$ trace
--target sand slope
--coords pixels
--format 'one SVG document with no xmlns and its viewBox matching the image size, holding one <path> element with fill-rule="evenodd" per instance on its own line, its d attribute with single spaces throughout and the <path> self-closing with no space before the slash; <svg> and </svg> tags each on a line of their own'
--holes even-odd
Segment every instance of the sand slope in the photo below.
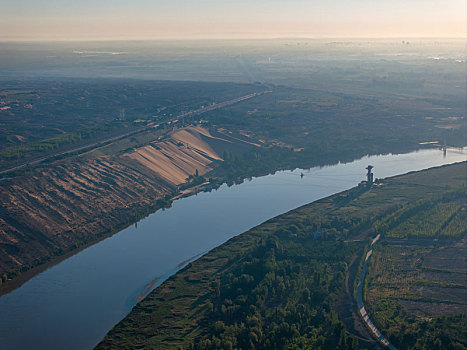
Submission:
<svg viewBox="0 0 467 350">
<path fill-rule="evenodd" d="M 89 160 L 72 157 L 59 163 L 34 169 L 32 173 L 25 176 L 19 176 L 0 183 L 0 273 L 12 271 L 28 265 L 36 266 L 40 259 L 55 253 L 60 249 L 65 251 L 95 240 L 113 228 L 123 227 L 133 216 L 146 211 L 159 199 L 171 193 L 172 187 L 153 175 L 151 170 L 142 171 L 133 169 L 117 158 L 105 157 Z"/>
<path fill-rule="evenodd" d="M 194 175 L 197 171 L 200 176 L 213 169 L 208 165 L 217 160 L 222 160 L 221 158 L 205 140 L 210 138 L 215 139 L 219 139 L 212 136 L 207 130 L 200 127 L 188 127 L 174 132 L 169 139 L 158 142 L 154 142 L 146 146 L 137 149 L 129 153 L 123 155 L 135 160 L 155 173 L 168 182 L 177 185 L 183 183 L 190 175 Z M 226 143 L 231 141 L 223 140 Z"/>
</svg>

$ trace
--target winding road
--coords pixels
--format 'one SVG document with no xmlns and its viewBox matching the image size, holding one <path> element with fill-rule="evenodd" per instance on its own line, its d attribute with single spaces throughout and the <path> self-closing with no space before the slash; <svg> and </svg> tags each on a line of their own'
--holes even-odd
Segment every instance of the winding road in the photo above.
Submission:
<svg viewBox="0 0 467 350">
<path fill-rule="evenodd" d="M 392 350 L 397 350 L 384 336 L 375 325 L 374 325 L 365 309 L 363 301 L 363 286 L 366 274 L 368 267 L 368 263 L 373 251 L 373 245 L 380 239 L 381 235 L 379 233 L 373 240 L 370 246 L 370 248 L 366 256 L 364 263 L 363 268 L 357 288 L 357 301 L 358 309 L 360 314 L 367 326 L 373 334 L 381 343 L 387 347 Z"/>
</svg>

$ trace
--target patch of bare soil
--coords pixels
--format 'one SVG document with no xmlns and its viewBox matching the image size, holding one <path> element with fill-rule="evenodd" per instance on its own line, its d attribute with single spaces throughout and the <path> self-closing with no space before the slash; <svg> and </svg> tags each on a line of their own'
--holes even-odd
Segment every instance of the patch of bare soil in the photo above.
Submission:
<svg viewBox="0 0 467 350">
<path fill-rule="evenodd" d="M 450 288 L 434 286 L 420 286 L 415 289 L 419 295 L 420 295 L 424 298 L 430 299 L 434 299 L 442 303 L 446 302 L 451 303 L 467 303 L 467 288 Z"/>
<path fill-rule="evenodd" d="M 399 304 L 406 308 L 418 316 L 423 317 L 427 317 L 449 315 L 458 314 L 463 312 L 467 312 L 467 305 L 454 304 L 450 303 L 437 303 L 420 301 L 402 300 L 398 300 Z"/>
<path fill-rule="evenodd" d="M 429 254 L 424 258 L 424 266 L 429 268 L 452 271 L 455 272 L 465 273 L 467 269 L 467 263 L 466 259 L 467 253 L 467 249 L 465 239 L 455 246 L 445 248 L 436 250 Z"/>
<path fill-rule="evenodd" d="M 462 239 L 458 241 L 446 241 L 437 246 L 433 240 L 418 239 L 404 241 L 387 240 L 390 254 L 385 259 L 392 259 L 391 263 L 382 267 L 385 271 L 379 271 L 387 276 L 396 289 L 384 288 L 379 289 L 380 298 L 393 290 L 399 304 L 420 317 L 429 317 L 443 315 L 456 314 L 467 311 L 467 289 L 466 240 Z M 392 269 L 399 272 L 392 277 L 387 275 L 387 271 Z M 415 295 L 421 300 L 409 300 Z"/>
<path fill-rule="evenodd" d="M 425 271 L 420 275 L 422 279 L 436 282 L 447 283 L 452 283 L 460 285 L 467 287 L 467 274 L 464 272 L 437 271 L 431 271 L 427 270 L 429 271 Z"/>
</svg>

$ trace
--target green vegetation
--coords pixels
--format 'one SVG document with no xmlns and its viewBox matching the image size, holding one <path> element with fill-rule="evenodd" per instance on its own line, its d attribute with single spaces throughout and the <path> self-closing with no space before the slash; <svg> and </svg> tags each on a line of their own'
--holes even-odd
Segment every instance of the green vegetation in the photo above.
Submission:
<svg viewBox="0 0 467 350">
<path fill-rule="evenodd" d="M 209 337 L 195 340 L 191 348 L 200 349 L 238 348 L 243 349 L 302 349 L 306 347 L 328 349 L 332 348 L 349 349 L 357 349 L 357 339 L 346 335 L 345 328 L 331 308 L 337 297 L 339 288 L 345 278 L 346 264 L 341 262 L 348 259 L 355 249 L 354 245 L 329 239 L 319 242 L 314 239 L 313 231 L 303 231 L 295 225 L 288 229 L 295 232 L 296 239 L 290 239 L 291 235 L 284 230 L 277 231 L 266 240 L 261 241 L 241 257 L 233 257 L 234 264 L 228 262 L 214 289 L 206 302 L 207 308 L 201 322 L 207 326 Z"/>
<path fill-rule="evenodd" d="M 439 244 L 420 241 L 411 241 L 404 244 L 387 241 L 376 247 L 371 261 L 369 278 L 367 278 L 366 307 L 371 316 L 373 321 L 392 343 L 399 349 L 465 349 L 467 345 L 467 339 L 465 335 L 467 305 L 465 299 L 467 288 L 464 277 L 465 271 L 458 271 L 454 265 L 462 263 L 464 256 L 461 249 L 454 247 L 455 242 Z M 435 254 L 442 260 L 456 257 L 450 261 L 451 267 L 442 272 L 425 269 L 424 260 Z"/>
<path fill-rule="evenodd" d="M 34 144 L 27 146 L 20 147 L 7 149 L 1 152 L 0 153 L 0 158 L 13 159 L 18 159 L 22 157 L 29 152 L 44 152 L 56 149 L 63 145 L 74 143 L 82 139 L 82 135 L 79 133 L 71 133 L 60 136 L 43 140 Z"/>
<path fill-rule="evenodd" d="M 370 265 L 366 286 L 367 309 L 372 316 L 373 321 L 393 344 L 400 349 L 465 349 L 467 345 L 465 331 L 467 323 L 467 284 L 465 278 L 465 237 L 467 232 L 466 219 L 467 194 L 463 187 L 426 200 L 421 200 L 402 207 L 376 224 L 377 230 L 383 234 L 383 241 L 376 246 Z"/>
<path fill-rule="evenodd" d="M 125 55 L 115 55 L 111 61 L 88 57 L 84 71 L 81 57 L 68 58 L 77 63 L 71 72 L 55 60 L 58 76 L 79 76 L 83 79 L 65 78 L 18 79 L 17 71 L 8 69 L 0 90 L 0 123 L 4 136 L 0 141 L 0 168 L 5 169 L 127 133 L 131 136 L 78 157 L 69 157 L 67 162 L 57 161 L 61 156 L 52 157 L 37 170 L 28 166 L 4 177 L 5 203 L 11 203 L 9 191 L 29 181 L 47 185 L 47 174 L 64 174 L 59 170 L 92 159 L 112 159 L 111 168 L 123 163 L 125 175 L 134 165 L 121 154 L 165 136 L 175 127 L 202 120 L 212 133 L 218 132 L 262 146 L 216 150 L 224 159 L 211 173 L 193 176 L 176 190 L 185 190 L 209 180 L 210 188 L 278 170 L 350 161 L 368 154 L 398 153 L 419 149 L 424 141 L 444 141 L 449 145 L 464 146 L 467 129 L 462 75 L 463 64 L 455 61 L 461 42 L 450 47 L 444 60 L 427 58 L 439 55 L 440 45 L 422 43 L 428 47 L 369 42 L 351 43 L 314 42 L 257 41 L 223 47 L 221 52 L 211 47 L 183 48 L 151 46 L 132 58 L 130 66 Z M 177 344 L 189 347 L 260 347 L 355 347 L 355 340 L 344 331 L 336 308 L 349 262 L 364 250 L 367 235 L 376 230 L 389 239 L 459 240 L 465 235 L 466 212 L 461 198 L 447 198 L 444 176 L 434 180 L 424 173 L 425 183 L 400 182 L 389 182 L 368 191 L 363 186 L 335 196 L 328 201 L 312 207 L 319 215 L 306 210 L 266 232 L 253 231 L 243 236 L 258 234 L 257 238 L 242 246 L 225 253 L 226 261 L 207 269 L 202 260 L 191 265 L 187 273 L 211 271 L 212 278 L 177 282 L 174 298 L 146 307 L 151 299 L 139 306 L 153 323 L 133 330 L 141 344 Z M 170 187 L 158 197 L 149 198 L 146 184 L 131 192 L 149 200 L 137 212 L 127 207 L 103 216 L 101 234 L 85 239 L 73 231 L 72 243 L 65 248 L 45 242 L 42 229 L 34 229 L 33 238 L 25 236 L 31 245 L 49 244 L 52 249 L 27 263 L 8 252 L 17 249 L 17 241 L 2 246 L 8 261 L 23 261 L 16 271 L 8 271 L 9 277 L 75 249 L 117 229 L 152 210 L 170 205 L 174 189 Z M 70 202 L 93 208 L 97 200 L 85 200 L 73 190 L 79 187 L 73 179 L 57 190 L 57 207 L 45 214 L 37 214 L 50 200 L 37 205 L 36 193 L 47 193 L 38 187 L 24 191 L 34 205 L 23 205 L 25 215 L 14 217 L 5 210 L 5 221 L 25 223 L 31 210 L 49 224 L 64 212 Z M 449 274 L 448 280 L 415 274 L 409 282 L 418 287 L 461 289 L 462 283 L 450 280 L 454 273 L 449 266 L 420 264 L 415 267 L 431 274 Z M 185 111 L 270 88 L 272 92 L 222 109 L 190 117 L 170 125 L 164 122 Z M 149 177 L 163 187 L 163 183 L 150 172 L 144 174 L 137 169 L 128 182 L 116 181 L 114 176 L 85 179 L 83 183 L 99 182 L 100 188 L 112 189 L 105 194 L 120 193 L 131 183 L 138 184 Z M 406 300 L 431 302 L 433 297 L 420 295 L 411 290 L 403 295 Z M 192 81 L 167 81 L 97 78 L 119 76 Z M 31 55 L 41 77 L 42 49 Z M 159 128 L 135 135 L 134 131 L 150 123 L 161 124 Z M 252 84 L 208 83 L 203 80 L 257 82 Z M 320 299 L 311 299 L 315 291 L 328 292 Z M 427 255 L 436 252 L 417 244 L 415 250 L 427 249 Z M 366 289 L 371 299 L 372 281 L 368 281 Z M 78 227 L 92 227 L 87 220 Z M 302 248 L 313 254 L 306 259 Z M 123 218 L 124 224 L 116 224 L 115 218 Z M 133 336 L 128 336 L 128 344 L 135 344 Z M 104 60 L 106 74 L 100 73 Z M 87 171 L 88 164 L 76 173 Z"/>
<path fill-rule="evenodd" d="M 338 306 L 351 259 L 360 256 L 376 228 L 381 229 L 382 223 L 401 217 L 404 209 L 413 212 L 410 217 L 423 214 L 422 204 L 436 197 L 433 205 L 445 209 L 445 217 L 451 217 L 465 197 L 465 177 L 457 175 L 465 171 L 467 164 L 463 163 L 410 174 L 385 180 L 382 186 L 371 188 L 358 187 L 302 207 L 270 220 L 230 240 L 189 265 L 166 281 L 133 309 L 131 313 L 114 328 L 97 348 L 103 349 L 355 349 L 360 347 L 355 334 L 351 334 L 339 314 Z M 455 312 L 450 316 L 425 321 L 411 331 L 410 322 L 402 306 L 393 307 L 395 299 L 383 298 L 378 305 L 372 297 L 375 288 L 371 279 L 367 291 L 371 313 L 381 309 L 388 321 L 396 316 L 405 329 L 391 328 L 382 322 L 378 323 L 396 345 L 412 337 L 421 349 L 430 348 L 431 344 L 449 344 L 453 350 L 465 345 L 465 317 Z M 389 263 L 384 266 L 384 273 L 400 276 L 400 265 Z M 426 333 L 442 322 L 451 330 L 442 328 L 451 340 L 446 343 L 442 331 L 434 330 L 428 338 Z M 459 282 L 445 281 L 437 285 L 460 291 Z M 400 285 L 391 285 L 391 280 L 382 290 L 400 290 Z M 371 274 L 375 274 L 374 264 L 379 264 L 379 257 L 370 267 Z M 417 284 L 424 284 L 423 275 L 416 278 Z M 378 244 L 375 250 L 384 249 L 385 245 Z M 415 249 L 414 254 L 418 256 L 423 249 Z M 395 321 L 389 325 L 400 327 Z M 456 233 L 448 237 L 461 237 Z"/>
<path fill-rule="evenodd" d="M 428 140 L 444 140 L 451 145 L 464 146 L 467 123 L 461 118 L 458 122 L 458 127 L 451 129 L 443 128 L 453 111 L 439 109 L 435 102 L 406 98 L 396 100 L 386 95 L 369 96 L 350 92 L 345 93 L 308 89 L 300 89 L 278 86 L 272 92 L 219 111 L 211 112 L 203 116 L 213 124 L 234 131 L 247 131 L 270 146 L 276 146 L 290 148 L 303 148 L 316 154 L 342 152 L 349 148 L 367 149 L 367 153 L 383 153 L 390 150 L 414 149 L 421 142 Z"/>
<path fill-rule="evenodd" d="M 419 237 L 459 237 L 463 235 L 467 232 L 465 225 L 466 214 L 465 209 L 465 193 L 458 190 L 445 194 L 440 198 L 432 198 L 428 200 L 422 200 L 405 206 L 396 211 L 375 224 L 375 229 L 377 233 L 381 233 L 388 237 L 396 238 Z"/>
<path fill-rule="evenodd" d="M 260 90 L 259 86 L 242 84 L 222 83 L 182 82 L 153 81 L 149 82 L 126 79 L 70 79 L 60 79 L 2 80 L 0 91 L 0 123 L 3 133 L 0 142 L 0 167 L 4 167 L 60 150 L 66 150 L 69 144 L 86 144 L 102 140 L 102 137 L 111 137 L 131 131 L 145 125 L 149 122 L 162 122 L 183 112 L 216 102 L 224 101 Z"/>
<path fill-rule="evenodd" d="M 234 152 L 230 150 L 219 150 L 224 160 L 222 166 L 214 174 L 235 182 L 239 178 L 269 173 L 278 169 L 307 168 L 318 165 L 349 161 L 371 154 L 401 153 L 411 151 L 423 147 L 419 143 L 428 140 L 444 140 L 451 145 L 464 146 L 467 124 L 463 119 L 459 119 L 459 126 L 454 129 L 446 129 L 442 127 L 446 121 L 446 113 L 452 113 L 452 110 L 442 110 L 426 101 L 416 100 L 395 100 L 386 96 L 367 96 L 349 93 L 345 94 L 311 89 L 300 89 L 281 86 L 274 88 L 272 92 L 238 104 L 202 115 L 214 129 L 225 129 L 243 139 L 245 134 L 262 147 L 244 152 Z"/>
<path fill-rule="evenodd" d="M 248 152 L 235 152 L 219 173 L 230 180 L 270 172 L 280 168 L 309 167 L 317 164 L 351 160 L 369 154 L 404 152 L 420 148 L 419 142 L 430 140 L 444 140 L 450 145 L 464 146 L 466 127 L 465 118 L 451 116 L 463 114 L 457 101 L 415 98 L 411 95 L 395 99 L 387 94 L 366 95 L 349 89 L 345 93 L 329 91 L 329 89 L 308 89 L 284 86 L 274 86 L 272 92 L 219 110 L 188 118 L 184 121 L 204 119 L 216 128 L 224 128 L 239 135 L 246 134 L 251 136 L 250 140 L 267 148 Z M 5 138 L 0 142 L 0 166 L 5 168 L 25 161 L 70 148 L 70 144 L 88 144 L 142 127 L 150 122 L 161 123 L 185 111 L 265 89 L 262 85 L 249 84 L 143 81 L 111 79 L 85 80 L 70 79 L 55 81 L 5 81 L 0 93 L 0 102 L 5 109 L 0 110 L 0 122 L 4 127 Z M 20 83 L 25 93 L 11 93 Z"/>
</svg>

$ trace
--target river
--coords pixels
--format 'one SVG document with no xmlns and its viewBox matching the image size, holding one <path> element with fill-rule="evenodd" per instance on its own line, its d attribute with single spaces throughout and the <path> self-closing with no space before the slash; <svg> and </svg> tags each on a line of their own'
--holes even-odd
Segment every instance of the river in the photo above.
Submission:
<svg viewBox="0 0 467 350">
<path fill-rule="evenodd" d="M 374 166 L 375 177 L 381 178 L 449 163 L 467 160 L 467 151 L 457 149 L 448 149 L 446 156 L 439 150 L 432 149 L 398 155 L 386 155 L 366 157 L 346 164 L 312 168 L 307 170 L 279 171 L 274 174 L 251 179 L 241 184 L 229 187 L 225 184 L 215 191 L 202 193 L 174 201 L 171 208 L 154 213 L 114 235 L 84 250 L 37 275 L 17 289 L 0 298 L 0 349 L 89 349 L 94 347 L 112 327 L 128 314 L 137 301 L 192 259 L 196 258 L 238 234 L 275 216 L 297 207 L 352 187 L 365 178 L 365 167 L 370 164 Z"/>
</svg>

